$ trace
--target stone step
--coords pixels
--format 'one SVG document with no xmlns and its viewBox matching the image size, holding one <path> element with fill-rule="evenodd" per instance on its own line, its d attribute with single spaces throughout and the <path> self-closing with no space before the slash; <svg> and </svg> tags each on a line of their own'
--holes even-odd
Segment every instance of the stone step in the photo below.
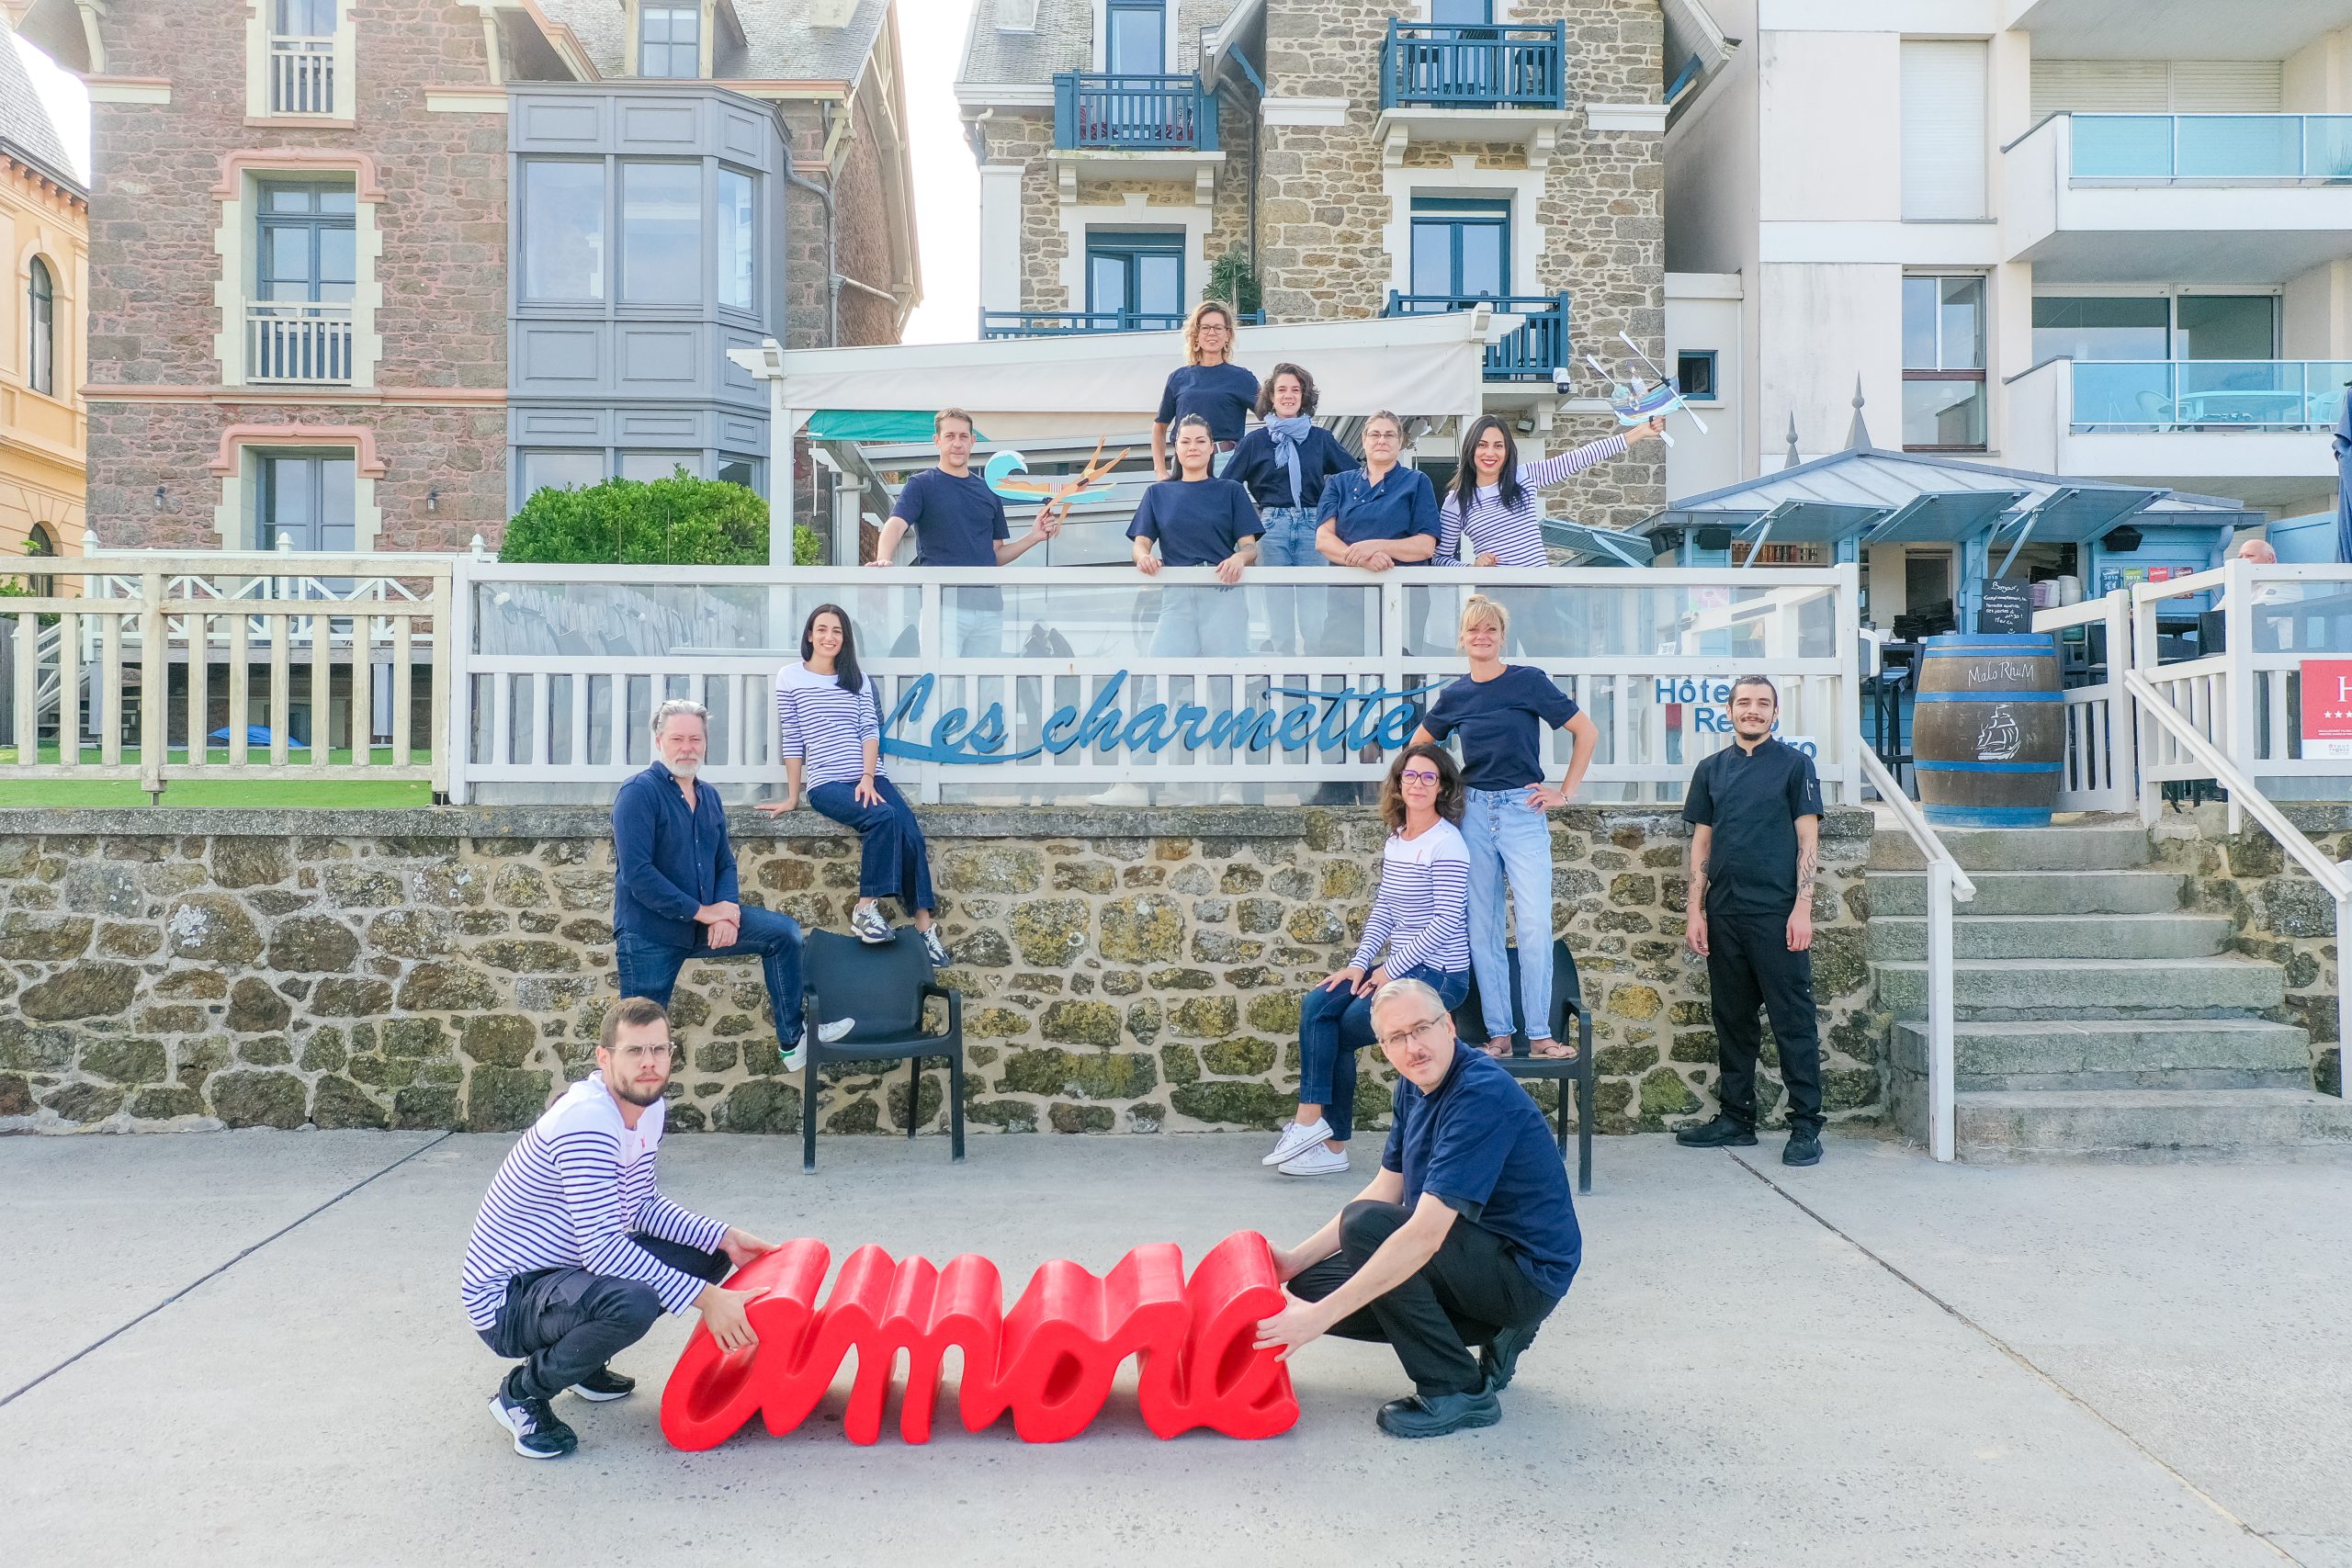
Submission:
<svg viewBox="0 0 2352 1568">
<path fill-rule="evenodd" d="M 1955 1023 L 1955 1086 L 1961 1091 L 2079 1090 L 2107 1089 L 2308 1089 L 2312 1086 L 2308 1037 L 2301 1028 L 2256 1020 L 2216 1019 L 2160 1021 L 2120 1020 L 1974 1021 Z M 1919 1021 L 1899 1021 L 1894 1027 L 1888 1068 L 1893 1076 L 1924 1080 L 1928 1071 L 1927 1025 Z"/>
<path fill-rule="evenodd" d="M 2147 914 L 2177 910 L 2181 905 L 2187 881 L 2179 872 L 2148 870 L 2017 872 L 1972 874 L 1977 897 L 1960 908 L 1966 915 Z M 1868 872 L 1865 878 L 1871 916 L 1917 916 L 1925 913 L 1927 881 L 1924 872 Z"/>
<path fill-rule="evenodd" d="M 1956 1015 L 1967 1019 L 1997 1020 L 2199 1018 L 2260 1012 L 2283 1004 L 2284 971 L 2268 962 L 2227 955 L 2160 961 L 2126 959 L 1986 959 L 1956 961 L 1953 968 Z M 1871 968 L 1880 1007 L 1898 1018 L 1925 1017 L 1927 980 L 1925 961 L 1871 961 Z"/>
<path fill-rule="evenodd" d="M 2059 1157 L 2150 1161 L 2256 1155 L 2283 1155 L 2352 1143 L 2352 1103 L 2311 1089 L 2125 1089 L 2060 1092 L 1994 1091 L 1959 1094 L 1955 1101 L 1955 1146 L 1960 1158 L 1976 1163 Z"/>
<path fill-rule="evenodd" d="M 2122 870 L 2143 867 L 2152 857 L 2146 831 L 2135 821 L 2029 829 L 1941 829 L 1937 836 L 1962 866 L 1968 871 Z M 1891 825 L 1875 830 L 1867 868 L 1874 870 L 1921 870 L 1926 863 L 1907 833 Z"/>
<path fill-rule="evenodd" d="M 2210 956 L 2222 953 L 2233 929 L 2227 917 L 2166 913 L 2137 915 L 1959 915 L 1953 921 L 1954 953 L 1959 959 L 2064 958 L 2165 959 Z M 1869 956 L 1883 960 L 1925 959 L 1928 947 L 1928 917 L 1887 917 L 1875 914 L 1868 923 Z"/>
</svg>

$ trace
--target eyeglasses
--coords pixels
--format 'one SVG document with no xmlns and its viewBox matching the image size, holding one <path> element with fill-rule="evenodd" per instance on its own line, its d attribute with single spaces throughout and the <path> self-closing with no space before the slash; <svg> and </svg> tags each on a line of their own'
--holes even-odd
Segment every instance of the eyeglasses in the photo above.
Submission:
<svg viewBox="0 0 2352 1568">
<path fill-rule="evenodd" d="M 1400 1032 L 1381 1037 L 1378 1043 L 1385 1048 L 1401 1047 L 1408 1043 L 1427 1043 L 1434 1040 L 1441 1025 L 1446 1021 L 1445 1015 L 1441 1014 L 1428 1019 Z"/>
<path fill-rule="evenodd" d="M 1399 776 L 1402 783 L 1435 785 L 1440 780 L 1439 773 L 1432 771 L 1408 769 L 1401 772 Z"/>
</svg>

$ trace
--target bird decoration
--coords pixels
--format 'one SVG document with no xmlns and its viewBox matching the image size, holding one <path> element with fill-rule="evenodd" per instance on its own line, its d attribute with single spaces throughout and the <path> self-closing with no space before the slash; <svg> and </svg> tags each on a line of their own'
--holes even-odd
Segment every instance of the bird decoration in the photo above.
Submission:
<svg viewBox="0 0 2352 1568">
<path fill-rule="evenodd" d="M 1687 414 L 1702 434 L 1708 434 L 1704 423 L 1690 408 L 1677 380 L 1650 361 L 1630 336 L 1621 331 L 1619 337 L 1656 380 L 1649 379 L 1630 367 L 1622 380 L 1615 378 L 1592 354 L 1586 355 L 1588 364 L 1611 386 L 1611 406 L 1623 426 L 1631 428 L 1679 410 Z M 1660 437 L 1669 446 L 1675 444 L 1670 434 L 1661 430 Z"/>
</svg>

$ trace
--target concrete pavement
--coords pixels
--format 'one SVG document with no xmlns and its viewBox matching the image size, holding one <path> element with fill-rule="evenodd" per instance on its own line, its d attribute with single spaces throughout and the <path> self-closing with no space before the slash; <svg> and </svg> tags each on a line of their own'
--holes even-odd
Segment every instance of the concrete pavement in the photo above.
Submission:
<svg viewBox="0 0 2352 1568">
<path fill-rule="evenodd" d="M 613 1562 L 657 1554 L 831 1562 L 1955 1563 L 2352 1564 L 2352 1509 L 2339 1489 L 2352 1384 L 2337 1326 L 2352 1281 L 2344 1161 L 2274 1166 L 1939 1168 L 1896 1145 L 1834 1140 L 1822 1168 L 1785 1172 L 1773 1137 L 1744 1159 L 1640 1137 L 1602 1143 L 1583 1276 L 1523 1364 L 1496 1429 L 1412 1445 L 1376 1433 L 1372 1411 L 1404 1388 L 1385 1348 L 1329 1341 L 1308 1348 L 1295 1370 L 1305 1415 L 1291 1435 L 1254 1445 L 1202 1434 L 1158 1443 L 1119 1393 L 1086 1436 L 1051 1448 L 945 1423 L 927 1449 L 844 1442 L 838 1405 L 784 1439 L 754 1428 L 707 1454 L 677 1454 L 660 1439 L 653 1405 L 688 1324 L 668 1319 L 619 1363 L 647 1386 L 614 1406 L 560 1405 L 583 1440 L 572 1460 L 533 1465 L 512 1455 L 483 1407 L 498 1369 L 458 1311 L 454 1275 L 472 1211 L 509 1139 L 460 1134 L 254 1134 L 0 1141 L 0 1508 L 11 1562 Z M 1175 1239 L 1192 1258 L 1237 1227 L 1293 1240 L 1326 1217 L 1363 1179 L 1287 1180 L 1257 1166 L 1260 1137 L 976 1137 L 966 1167 L 950 1167 L 941 1140 L 825 1139 L 814 1179 L 786 1139 L 681 1136 L 664 1151 L 665 1187 L 684 1202 L 770 1235 L 994 1258 L 1012 1282 L 1055 1254 L 1102 1269 L 1135 1243 Z"/>
</svg>

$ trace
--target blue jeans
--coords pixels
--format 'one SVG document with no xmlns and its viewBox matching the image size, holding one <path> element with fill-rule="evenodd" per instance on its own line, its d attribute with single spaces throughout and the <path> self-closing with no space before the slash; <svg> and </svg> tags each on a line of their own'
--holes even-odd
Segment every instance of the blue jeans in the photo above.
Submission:
<svg viewBox="0 0 2352 1568">
<path fill-rule="evenodd" d="M 1273 652 L 1308 655 L 1321 650 L 1317 645 L 1325 618 L 1327 591 L 1319 586 L 1297 588 L 1269 586 L 1261 590 Z M 1313 507 L 1270 507 L 1261 513 L 1264 528 L 1260 544 L 1260 564 L 1270 567 L 1319 567 L 1327 564 L 1314 547 L 1317 525 Z"/>
<path fill-rule="evenodd" d="M 667 1009 L 680 971 L 690 957 L 720 958 L 752 955 L 760 957 L 781 1048 L 790 1050 L 803 1033 L 800 927 L 790 917 L 752 906 L 742 906 L 738 942 L 727 948 L 675 947 L 625 930 L 616 933 L 616 957 L 621 996 L 647 998 Z"/>
<path fill-rule="evenodd" d="M 1228 656 L 1245 650 L 1248 628 L 1247 605 L 1243 592 L 1238 587 L 1171 585 L 1159 590 L 1159 616 L 1149 650 L 1153 657 Z"/>
<path fill-rule="evenodd" d="M 858 804 L 854 783 L 839 782 L 813 785 L 808 793 L 810 806 L 823 815 L 857 831 L 863 840 L 858 896 L 862 898 L 895 897 L 907 911 L 936 909 L 936 903 L 929 871 L 926 842 L 909 804 L 889 779 L 877 776 L 874 784 L 883 801 L 875 807 Z"/>
<path fill-rule="evenodd" d="M 1532 1040 L 1549 1036 L 1553 940 L 1553 867 L 1547 814 L 1527 806 L 1524 790 L 1466 789 L 1462 831 L 1468 851 L 1467 934 L 1488 1037 L 1512 1034 L 1508 942 L 1511 929 L 1506 918 L 1506 886 L 1516 908 L 1521 1014 Z"/>
<path fill-rule="evenodd" d="M 1359 997 L 1344 986 L 1328 990 L 1318 987 L 1307 992 L 1301 1008 L 1300 1042 L 1302 1057 L 1300 1103 L 1322 1105 L 1335 1141 L 1345 1142 L 1351 1137 L 1357 1073 L 1356 1052 L 1376 1041 L 1371 1020 L 1372 997 Z M 1389 977 L 1419 979 L 1437 991 L 1448 1011 L 1460 1003 L 1469 990 L 1468 972 L 1451 973 L 1429 967 L 1412 966 Z"/>
<path fill-rule="evenodd" d="M 1004 614 L 1001 603 L 974 604 L 962 601 L 967 596 L 958 595 L 959 601 L 952 610 L 951 653 L 956 657 L 1000 657 L 1003 651 Z"/>
</svg>

